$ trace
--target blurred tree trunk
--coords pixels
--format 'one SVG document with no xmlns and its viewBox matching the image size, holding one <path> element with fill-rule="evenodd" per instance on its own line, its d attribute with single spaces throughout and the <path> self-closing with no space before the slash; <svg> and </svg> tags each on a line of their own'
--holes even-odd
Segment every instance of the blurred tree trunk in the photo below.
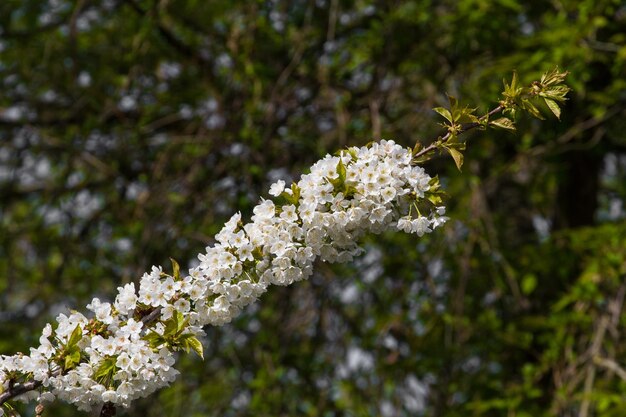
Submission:
<svg viewBox="0 0 626 417">
<path fill-rule="evenodd" d="M 588 150 L 576 150 L 566 154 L 563 179 L 558 188 L 558 204 L 554 220 L 555 230 L 588 226 L 594 224 L 595 214 L 598 206 L 599 176 L 602 165 L 602 155 Z"/>
</svg>

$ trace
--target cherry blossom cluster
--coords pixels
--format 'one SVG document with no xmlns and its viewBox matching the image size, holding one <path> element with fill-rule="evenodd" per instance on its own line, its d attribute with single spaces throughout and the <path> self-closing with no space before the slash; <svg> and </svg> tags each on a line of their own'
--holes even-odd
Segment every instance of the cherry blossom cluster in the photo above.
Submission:
<svg viewBox="0 0 626 417">
<path fill-rule="evenodd" d="M 391 141 L 382 141 L 365 147 L 348 149 L 335 156 L 329 155 L 312 166 L 310 172 L 289 188 L 281 179 L 270 187 L 271 199 L 264 200 L 254 208 L 251 221 L 244 224 L 240 213 L 235 214 L 216 236 L 217 243 L 198 256 L 199 265 L 182 276 L 175 261 L 171 276 L 156 266 L 142 277 L 137 291 L 133 282 L 120 287 L 113 303 L 103 302 L 96 298 L 87 306 L 91 319 L 78 312 L 57 317 L 55 324 L 44 327 L 38 348 L 31 348 L 29 355 L 0 356 L 0 394 L 33 380 L 38 387 L 20 395 L 17 399 L 47 401 L 57 398 L 87 409 L 104 402 L 127 407 L 134 399 L 146 396 L 173 381 L 179 372 L 173 368 L 175 351 L 192 350 L 203 356 L 199 338 L 205 325 L 221 325 L 230 321 L 247 305 L 255 301 L 271 285 L 287 285 L 310 277 L 316 259 L 326 262 L 348 262 L 361 253 L 358 243 L 364 234 L 398 230 L 423 236 L 445 222 L 444 209 L 440 204 L 438 181 L 412 162 L 413 153 Z"/>
</svg>

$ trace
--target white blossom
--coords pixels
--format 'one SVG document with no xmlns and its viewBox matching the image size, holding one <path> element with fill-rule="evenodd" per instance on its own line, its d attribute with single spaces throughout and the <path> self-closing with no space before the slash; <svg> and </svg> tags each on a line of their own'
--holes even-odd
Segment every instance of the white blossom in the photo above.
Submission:
<svg viewBox="0 0 626 417">
<path fill-rule="evenodd" d="M 270 186 L 269 194 L 273 196 L 278 196 L 284 191 L 285 187 L 285 181 L 281 180 L 278 180 L 278 181 Z"/>
</svg>

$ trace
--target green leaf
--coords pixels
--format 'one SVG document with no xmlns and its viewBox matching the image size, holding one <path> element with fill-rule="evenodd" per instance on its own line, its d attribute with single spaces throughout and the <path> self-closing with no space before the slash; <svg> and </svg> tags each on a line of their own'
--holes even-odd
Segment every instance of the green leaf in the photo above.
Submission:
<svg viewBox="0 0 626 417">
<path fill-rule="evenodd" d="M 460 110 L 459 110 L 457 116 L 456 114 L 455 120 L 461 123 L 479 123 L 479 118 L 473 113 L 478 109 L 474 108 L 466 107 Z"/>
<path fill-rule="evenodd" d="M 445 95 L 447 95 L 451 111 L 453 111 L 457 109 L 458 107 L 458 101 L 455 97 L 448 94 Z"/>
<path fill-rule="evenodd" d="M 336 170 L 338 174 L 340 180 L 342 185 L 345 181 L 346 177 L 346 168 L 341 159 L 340 159 L 337 165 Z"/>
<path fill-rule="evenodd" d="M 460 171 L 463 164 L 463 154 L 458 150 L 454 148 L 446 147 L 445 148 L 450 154 L 454 160 L 454 161 L 456 165 L 459 170 Z"/>
<path fill-rule="evenodd" d="M 417 141 L 415 145 L 412 150 L 412 155 L 416 155 L 423 147 L 424 146 L 420 143 L 422 142 Z"/>
<path fill-rule="evenodd" d="M 72 359 L 70 355 L 66 355 L 68 356 L 65 356 L 63 368 L 65 370 L 69 370 L 73 368 L 73 366 Z"/>
<path fill-rule="evenodd" d="M 504 80 L 504 90 L 503 94 L 507 99 L 515 100 L 521 93 L 523 89 L 520 87 L 518 87 L 518 76 L 516 70 L 513 73 L 512 79 L 510 84 L 507 84 L 506 80 Z"/>
<path fill-rule="evenodd" d="M 173 337 L 176 333 L 178 329 L 178 316 L 177 314 L 173 314 L 169 319 L 165 321 L 165 327 L 163 331 L 163 335 L 165 338 L 169 338 Z"/>
<path fill-rule="evenodd" d="M 338 175 L 337 178 L 332 178 L 326 177 L 330 184 L 332 184 L 335 192 L 343 192 L 345 187 L 346 173 L 346 168 L 341 159 L 340 159 L 336 167 L 336 171 Z"/>
<path fill-rule="evenodd" d="M 300 196 L 300 189 L 296 183 L 292 183 L 291 188 L 287 188 L 278 196 L 287 204 L 292 204 L 297 206 L 299 202 Z"/>
<path fill-rule="evenodd" d="M 173 270 L 173 277 L 175 280 L 179 280 L 180 278 L 180 267 L 176 260 L 170 257 L 170 260 L 172 264 Z"/>
<path fill-rule="evenodd" d="M 74 348 L 67 354 L 66 354 L 64 362 L 64 369 L 66 370 L 73 369 L 80 361 L 81 357 L 81 353 L 79 349 L 78 348 Z"/>
<path fill-rule="evenodd" d="M 183 349 L 187 354 L 191 350 L 195 351 L 204 361 L 203 351 L 203 347 L 201 343 L 195 335 L 191 333 L 188 333 L 181 335 L 173 345 L 174 348 Z"/>
<path fill-rule="evenodd" d="M 553 100 L 548 98 L 544 98 L 544 100 L 548 107 L 556 117 L 560 120 L 561 110 L 558 104 Z"/>
<path fill-rule="evenodd" d="M 356 187 L 349 185 L 350 186 L 346 186 L 344 192 L 344 198 L 350 198 L 354 196 L 357 192 L 357 191 Z"/>
<path fill-rule="evenodd" d="M 153 331 L 152 331 L 141 338 L 146 341 L 147 341 L 151 348 L 155 348 L 159 347 L 165 343 L 166 343 L 166 340 L 162 336 L 157 333 Z"/>
<path fill-rule="evenodd" d="M 512 120 L 508 118 L 504 117 L 489 122 L 489 124 L 500 128 L 509 130 L 513 131 L 516 130 L 515 126 Z"/>
<path fill-rule="evenodd" d="M 450 110 L 447 109 L 442 107 L 437 107 L 432 109 L 439 114 L 451 123 L 453 123 L 453 118 L 451 113 Z"/>
<path fill-rule="evenodd" d="M 189 346 L 195 351 L 202 360 L 204 360 L 202 343 L 195 336 L 188 339 Z"/>
<path fill-rule="evenodd" d="M 452 117 L 452 120 L 450 120 L 453 124 L 458 122 L 459 123 L 473 123 L 478 122 L 478 118 L 473 114 L 476 110 L 475 108 L 471 108 L 467 106 L 463 108 L 460 108 L 458 101 L 455 97 L 448 95 L 448 99 L 450 104 L 450 113 Z"/>
<path fill-rule="evenodd" d="M 79 343 L 82 338 L 82 328 L 78 325 L 77 325 L 71 334 L 68 340 L 66 347 L 71 348 L 75 346 Z"/>
<path fill-rule="evenodd" d="M 183 331 L 187 324 L 187 322 L 184 318 L 183 314 L 179 311 L 175 311 L 169 319 L 165 321 L 165 327 L 163 333 L 163 337 L 168 340 L 174 339 L 178 335 Z"/>
<path fill-rule="evenodd" d="M 299 201 L 301 193 L 300 187 L 295 183 L 292 183 L 291 188 L 292 192 L 293 204 L 297 204 Z"/>
<path fill-rule="evenodd" d="M 540 96 L 549 98 L 558 102 L 564 102 L 568 99 L 565 97 L 570 90 L 570 88 L 564 85 L 558 85 L 547 88 L 538 94 Z"/>
<path fill-rule="evenodd" d="M 442 192 L 436 192 L 434 193 L 430 193 L 426 194 L 426 196 L 427 200 L 431 202 L 433 205 L 438 206 L 442 204 L 443 200 L 441 196 Z"/>
<path fill-rule="evenodd" d="M 103 359 L 100 365 L 96 371 L 94 375 L 95 379 L 101 383 L 111 379 L 115 375 L 116 371 L 116 366 L 117 356 L 108 356 Z"/>
<path fill-rule="evenodd" d="M 504 109 L 502 113 L 506 115 L 510 115 L 512 119 L 515 119 L 518 109 L 515 107 L 508 107 Z"/>
<path fill-rule="evenodd" d="M 545 119 L 541 114 L 539 110 L 528 100 L 523 100 L 522 103 L 522 108 L 526 110 L 533 116 L 538 119 L 542 120 L 546 120 Z"/>
<path fill-rule="evenodd" d="M 511 83 L 510 85 L 511 89 L 517 89 L 518 87 L 518 76 L 517 71 L 513 71 L 513 73 Z"/>
<path fill-rule="evenodd" d="M 176 317 L 176 334 L 180 334 L 182 331 L 186 326 L 187 322 L 184 318 L 184 314 L 179 311 L 176 311 L 173 316 Z"/>
<path fill-rule="evenodd" d="M 547 86 L 561 84 L 565 79 L 569 72 L 561 72 L 557 66 L 555 68 L 543 74 L 540 81 L 541 84 Z"/>
<path fill-rule="evenodd" d="M 446 140 L 445 146 L 449 148 L 453 148 L 462 151 L 466 149 L 466 143 L 463 141 L 459 141 L 459 137 L 455 134 L 456 135 L 451 135 L 447 142 Z"/>
</svg>

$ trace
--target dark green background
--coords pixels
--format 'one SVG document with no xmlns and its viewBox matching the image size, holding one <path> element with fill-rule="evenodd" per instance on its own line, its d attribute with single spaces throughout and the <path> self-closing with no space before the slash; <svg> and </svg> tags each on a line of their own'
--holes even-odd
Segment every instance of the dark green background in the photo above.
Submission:
<svg viewBox="0 0 626 417">
<path fill-rule="evenodd" d="M 192 356 L 181 357 L 178 383 L 119 414 L 161 416 L 622 416 L 626 407 L 626 382 L 606 366 L 626 365 L 624 290 L 626 271 L 626 8 L 621 0 L 563 0 L 357 1 L 2 0 L 0 8 L 0 352 L 8 355 L 37 343 L 39 329 L 54 315 L 70 307 L 82 309 L 93 295 L 112 298 L 118 285 L 135 280 L 153 264 L 167 264 L 170 256 L 184 263 L 208 246 L 226 218 L 239 209 L 247 216 L 275 178 L 296 179 L 315 159 L 344 147 L 386 137 L 408 146 L 437 136 L 440 122 L 430 108 L 446 103 L 445 92 L 485 112 L 497 101 L 502 79 L 516 69 L 525 83 L 557 65 L 570 71 L 571 94 L 560 121 L 519 119 L 517 135 L 495 131 L 471 133 L 463 172 L 457 172 L 449 156 L 427 164 L 428 172 L 439 175 L 449 194 L 449 225 L 424 239 L 393 232 L 366 242 L 367 254 L 350 266 L 318 265 L 313 279 L 287 288 L 274 288 L 230 326 L 208 329 L 204 363 Z M 84 415 L 63 403 L 46 410 L 48 416 Z"/>
</svg>

